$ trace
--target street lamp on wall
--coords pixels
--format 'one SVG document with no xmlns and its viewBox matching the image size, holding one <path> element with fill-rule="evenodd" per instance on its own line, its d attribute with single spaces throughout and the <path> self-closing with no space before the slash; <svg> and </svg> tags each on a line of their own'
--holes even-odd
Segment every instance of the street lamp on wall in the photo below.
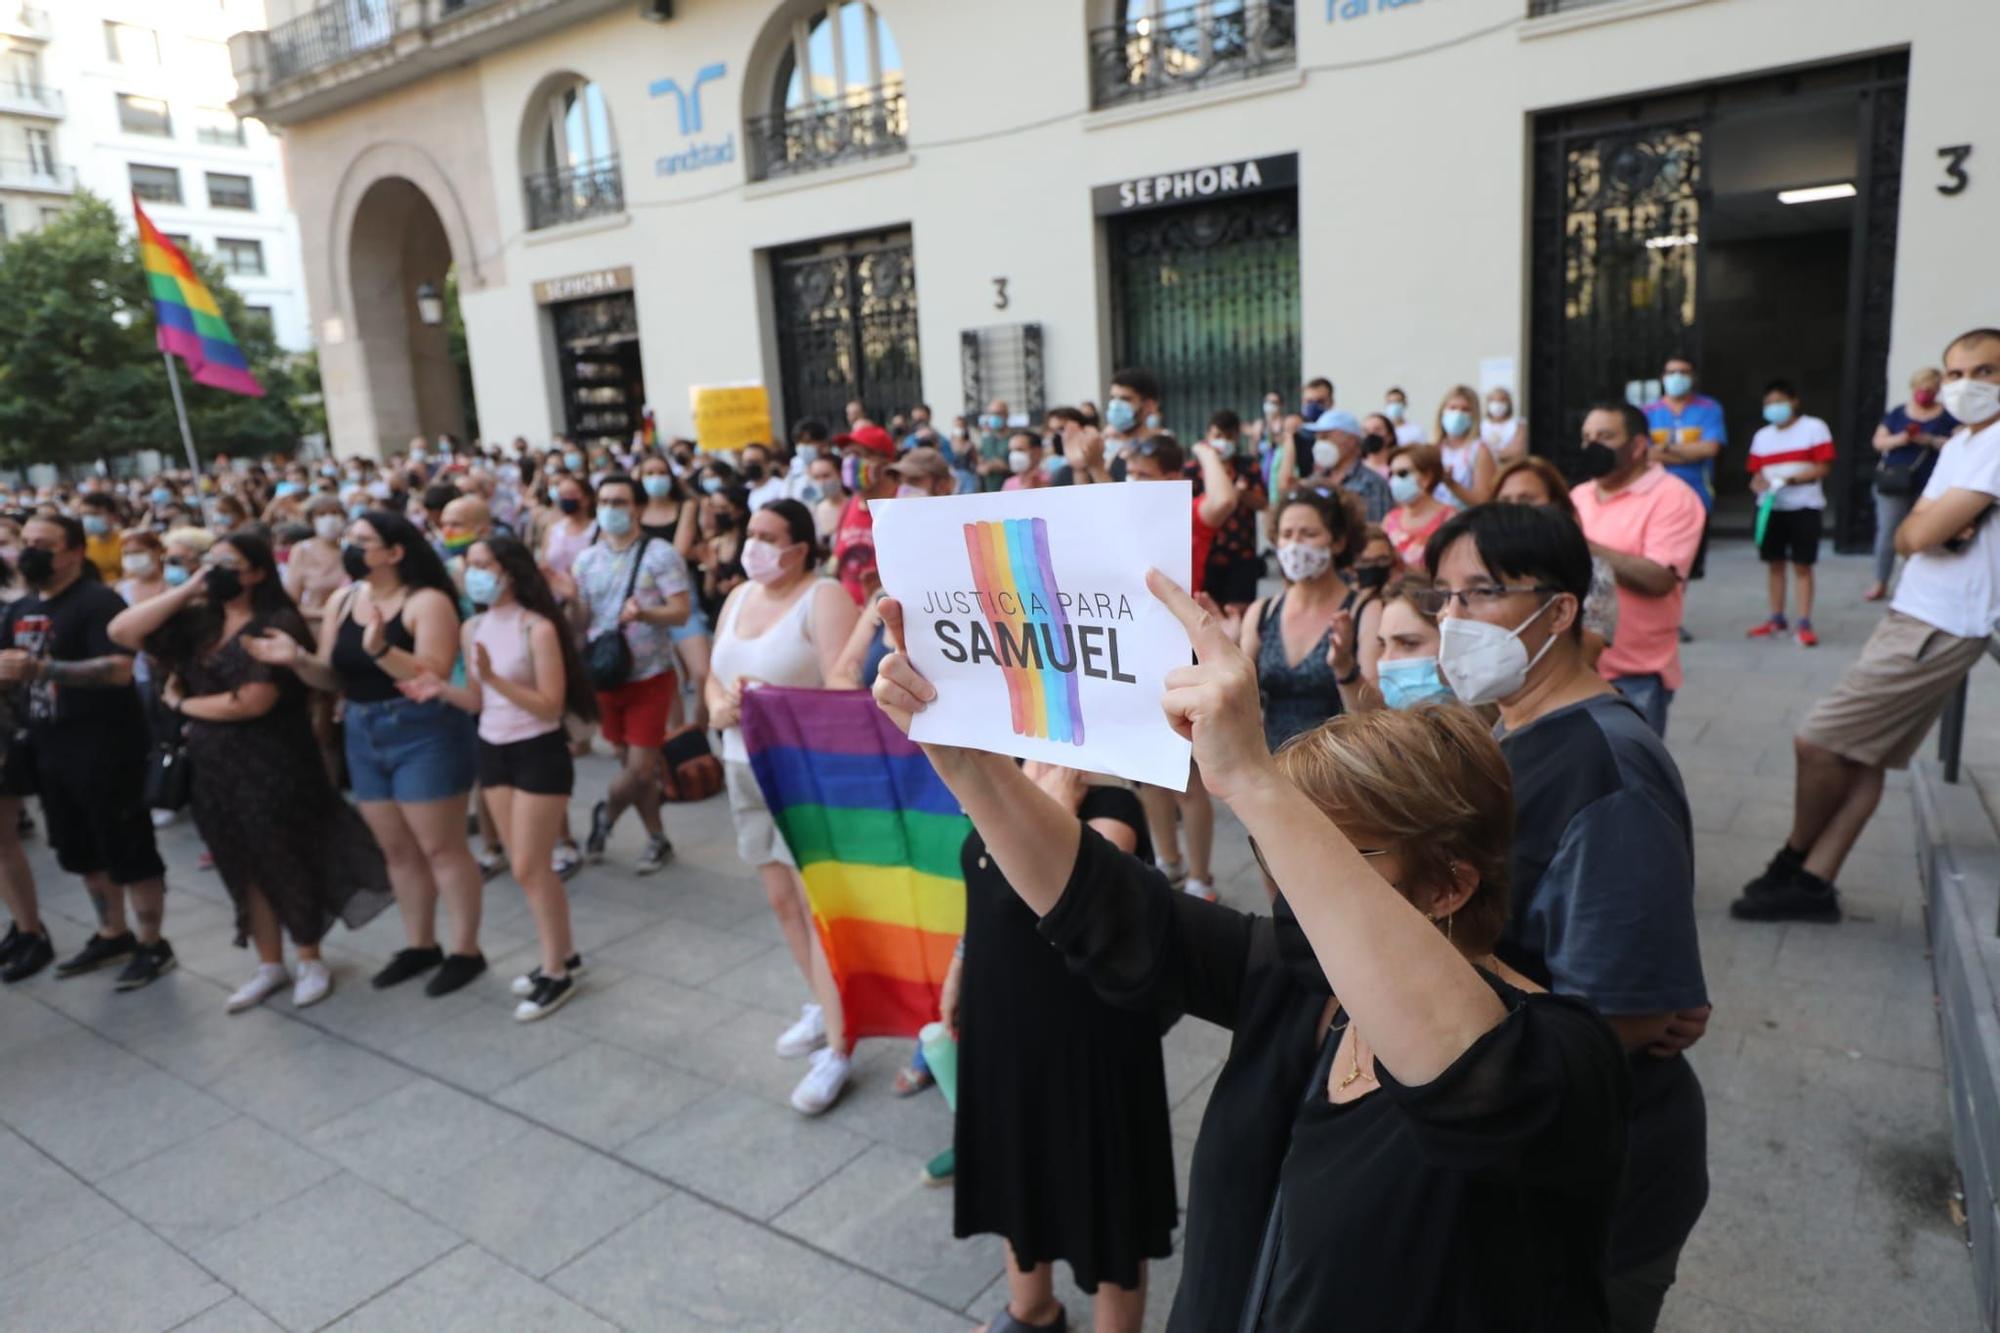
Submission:
<svg viewBox="0 0 2000 1333">
<path fill-rule="evenodd" d="M 419 285 L 415 293 L 415 300 L 420 320 L 424 325 L 434 327 L 440 325 L 444 319 L 444 301 L 436 285 L 427 280 Z"/>
</svg>

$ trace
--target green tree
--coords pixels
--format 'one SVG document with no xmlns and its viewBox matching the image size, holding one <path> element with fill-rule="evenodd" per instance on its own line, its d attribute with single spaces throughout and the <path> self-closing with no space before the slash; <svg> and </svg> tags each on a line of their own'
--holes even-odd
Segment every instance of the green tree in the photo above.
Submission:
<svg viewBox="0 0 2000 1333">
<path fill-rule="evenodd" d="M 125 232 L 108 202 L 85 193 L 57 220 L 0 247 L 0 386 L 0 464 L 50 463 L 79 467 L 101 458 L 149 448 L 178 459 L 183 452 L 163 362 L 155 343 L 154 311 L 138 256 L 136 234 Z M 251 319 L 212 257 L 195 249 L 188 259 L 211 292 L 267 395 L 253 398 L 195 384 L 180 364 L 180 380 L 200 453 L 258 454 L 292 449 L 305 428 L 298 399 L 319 393 L 316 363 L 280 352 L 265 321 Z"/>
</svg>

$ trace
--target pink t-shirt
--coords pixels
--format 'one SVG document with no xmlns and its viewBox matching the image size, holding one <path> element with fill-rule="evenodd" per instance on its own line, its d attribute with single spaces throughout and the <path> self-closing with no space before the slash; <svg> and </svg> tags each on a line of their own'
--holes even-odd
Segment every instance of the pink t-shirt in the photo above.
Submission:
<svg viewBox="0 0 2000 1333">
<path fill-rule="evenodd" d="M 1617 590 L 1619 612 L 1616 639 L 1599 660 L 1599 672 L 1605 679 L 1658 673 L 1667 689 L 1679 690 L 1682 680 L 1678 633 L 1681 624 L 1686 575 L 1698 549 L 1707 513 L 1695 489 L 1655 464 L 1622 490 L 1605 497 L 1594 482 L 1579 485 L 1571 494 L 1585 536 L 1596 545 L 1618 553 L 1640 556 L 1673 569 L 1681 579 L 1667 596 L 1649 596 L 1620 585 Z"/>
<path fill-rule="evenodd" d="M 474 643 L 487 649 L 495 675 L 521 686 L 535 686 L 535 668 L 529 637 L 533 617 L 516 603 L 510 602 L 482 613 L 474 627 Z M 482 708 L 478 720 L 478 737 L 489 744 L 502 745 L 530 739 L 561 729 L 562 723 L 538 717 L 506 698 L 498 689 L 487 689 L 482 692 Z M 468 670 L 476 675 L 476 666 L 468 662 Z"/>
</svg>

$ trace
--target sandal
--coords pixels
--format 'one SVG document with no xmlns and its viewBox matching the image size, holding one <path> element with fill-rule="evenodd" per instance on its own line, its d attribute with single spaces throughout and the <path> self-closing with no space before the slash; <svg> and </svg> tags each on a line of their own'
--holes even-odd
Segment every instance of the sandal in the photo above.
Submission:
<svg viewBox="0 0 2000 1333">
<path fill-rule="evenodd" d="M 1067 1308 L 1059 1307 L 1058 1318 L 1052 1323 L 1041 1325 L 1030 1325 L 1013 1316 L 1010 1309 L 1004 1306 L 1002 1310 L 986 1327 L 986 1333 L 1068 1333 Z"/>
<path fill-rule="evenodd" d="M 936 1081 L 928 1069 L 920 1069 L 913 1065 L 905 1067 L 898 1072 L 893 1084 L 894 1095 L 900 1098 L 911 1097 L 933 1086 Z"/>
</svg>

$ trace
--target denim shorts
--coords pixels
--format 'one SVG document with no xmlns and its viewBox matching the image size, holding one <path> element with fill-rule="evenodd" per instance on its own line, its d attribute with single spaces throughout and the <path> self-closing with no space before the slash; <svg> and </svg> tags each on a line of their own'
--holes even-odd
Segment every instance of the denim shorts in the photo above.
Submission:
<svg viewBox="0 0 2000 1333">
<path fill-rule="evenodd" d="M 711 635 L 711 629 L 701 608 L 697 605 L 691 607 L 689 618 L 683 624 L 669 628 L 669 634 L 672 641 L 678 642 L 694 637 L 707 637 Z"/>
<path fill-rule="evenodd" d="M 348 701 L 344 715 L 345 749 L 353 798 L 357 801 L 424 802 L 465 795 L 475 782 L 476 718 L 439 700 L 424 703 L 397 699 L 371 703 Z"/>
</svg>

